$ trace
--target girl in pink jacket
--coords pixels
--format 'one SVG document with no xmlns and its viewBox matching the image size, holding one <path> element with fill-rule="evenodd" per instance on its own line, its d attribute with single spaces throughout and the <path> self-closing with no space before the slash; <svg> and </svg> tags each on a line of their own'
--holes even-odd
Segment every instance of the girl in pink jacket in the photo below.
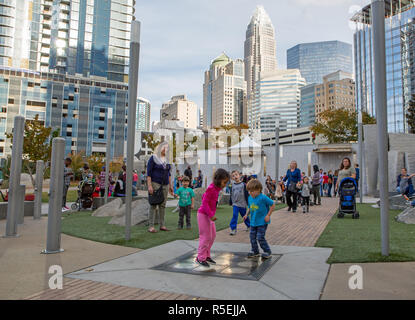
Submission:
<svg viewBox="0 0 415 320">
<path fill-rule="evenodd" d="M 198 255 L 196 259 L 196 262 L 205 267 L 209 267 L 209 263 L 216 264 L 216 262 L 211 258 L 210 251 L 216 236 L 215 220 L 217 219 L 215 216 L 219 193 L 227 184 L 230 178 L 229 173 L 223 169 L 218 169 L 215 173 L 213 181 L 202 196 L 202 203 L 198 211 L 197 217 L 199 230 L 199 240 Z"/>
</svg>

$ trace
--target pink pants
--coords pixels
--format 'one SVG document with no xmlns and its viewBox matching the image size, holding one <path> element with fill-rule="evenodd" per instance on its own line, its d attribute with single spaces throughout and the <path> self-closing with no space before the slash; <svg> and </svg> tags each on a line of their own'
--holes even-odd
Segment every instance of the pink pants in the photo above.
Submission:
<svg viewBox="0 0 415 320">
<path fill-rule="evenodd" d="M 205 261 L 210 255 L 210 250 L 213 244 L 216 237 L 216 229 L 215 222 L 210 219 L 206 214 L 200 213 L 198 212 L 197 216 L 199 231 L 199 236 L 198 259 L 200 261 Z"/>
</svg>

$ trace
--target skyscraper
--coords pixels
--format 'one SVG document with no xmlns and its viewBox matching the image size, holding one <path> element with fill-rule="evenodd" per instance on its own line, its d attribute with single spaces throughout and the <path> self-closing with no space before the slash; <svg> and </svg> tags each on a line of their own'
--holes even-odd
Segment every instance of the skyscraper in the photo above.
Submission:
<svg viewBox="0 0 415 320">
<path fill-rule="evenodd" d="M 126 137 L 129 51 L 130 31 L 134 13 L 135 0 L 9 0 L 0 2 L 0 110 L 0 157 L 10 154 L 10 141 L 5 138 L 5 133 L 12 130 L 14 117 L 19 114 L 31 120 L 37 113 L 47 126 L 60 130 L 61 136 L 66 139 L 66 153 L 85 151 L 87 155 L 94 153 L 105 153 L 106 135 L 106 116 L 109 108 L 114 110 L 113 135 L 113 156 L 123 155 L 124 141 Z"/>
<path fill-rule="evenodd" d="M 184 128 L 197 129 L 198 125 L 197 112 L 198 107 L 194 102 L 187 99 L 186 95 L 180 95 L 176 96 L 173 96 L 169 102 L 164 103 L 160 111 L 160 121 L 167 120 L 176 120 L 184 122 Z"/>
<path fill-rule="evenodd" d="M 249 125 L 251 126 L 251 110 L 256 83 L 260 78 L 260 73 L 274 72 L 277 68 L 275 30 L 271 20 L 269 16 L 266 12 L 263 6 L 257 6 L 255 11 L 247 28 L 246 34 L 246 38 L 244 46 L 245 78 L 247 85 L 247 112 Z"/>
<path fill-rule="evenodd" d="M 242 59 L 232 60 L 225 54 L 223 53 L 212 61 L 209 70 L 205 72 L 205 81 L 203 86 L 204 94 L 203 117 L 204 115 L 203 124 L 204 128 L 210 128 L 233 124 L 238 125 L 246 122 L 245 106 L 246 100 L 246 82 L 244 79 L 244 63 Z"/>
<path fill-rule="evenodd" d="M 136 122 L 136 130 L 141 131 L 150 131 L 150 122 L 151 106 L 150 101 L 141 97 L 140 96 L 137 100 Z"/>
<path fill-rule="evenodd" d="M 73 0 L 69 1 L 57 0 L 13 0 L 0 2 L 1 13 L 6 15 L 3 20 L 8 23 L 0 34 L 0 48 L 8 48 L 0 51 L 0 65 L 46 72 L 54 72 L 72 75 L 80 74 L 85 77 L 96 76 L 112 81 L 128 83 L 128 78 L 130 27 L 134 14 L 134 0 L 104 0 L 100 1 L 88 0 Z"/>
<path fill-rule="evenodd" d="M 341 70 L 349 73 L 353 73 L 352 46 L 346 43 L 338 41 L 327 41 L 325 42 L 319 42 L 299 44 L 287 50 L 287 69 L 299 69 L 302 75 L 308 84 L 315 83 L 322 83 L 325 75 Z"/>
<path fill-rule="evenodd" d="M 406 114 L 412 94 L 415 94 L 415 2 L 408 0 L 386 0 L 385 28 L 386 61 L 387 83 L 387 107 L 388 131 L 396 133 L 408 132 Z M 373 43 L 371 21 L 371 5 L 367 5 L 351 19 L 356 23 L 356 31 L 354 35 L 356 91 L 357 110 L 363 110 L 374 116 L 376 116 L 374 84 L 374 72 Z"/>
<path fill-rule="evenodd" d="M 263 133 L 274 132 L 277 125 L 283 131 L 297 128 L 299 125 L 300 113 L 300 98 L 301 88 L 306 84 L 298 69 L 291 69 L 289 70 L 279 70 L 272 73 L 262 74 L 260 79 L 256 84 L 255 96 L 252 109 L 252 129 L 259 130 Z"/>
</svg>

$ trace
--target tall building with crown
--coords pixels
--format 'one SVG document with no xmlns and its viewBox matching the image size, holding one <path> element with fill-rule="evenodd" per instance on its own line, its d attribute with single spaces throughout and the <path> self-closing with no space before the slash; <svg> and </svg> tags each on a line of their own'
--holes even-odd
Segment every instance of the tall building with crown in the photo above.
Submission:
<svg viewBox="0 0 415 320">
<path fill-rule="evenodd" d="M 233 60 L 223 53 L 212 61 L 209 70 L 205 72 L 205 81 L 203 87 L 204 94 L 203 111 L 203 127 L 207 129 L 232 124 L 239 125 L 246 122 L 245 106 L 247 85 L 244 79 L 244 61 L 240 59 Z"/>
<path fill-rule="evenodd" d="M 276 49 L 275 30 L 270 18 L 263 6 L 257 6 L 255 11 L 247 28 L 246 34 L 246 38 L 244 46 L 245 78 L 247 85 L 247 110 L 248 124 L 252 127 L 252 107 L 255 91 L 255 85 L 260 78 L 260 74 L 263 73 L 274 72 L 277 68 Z"/>
</svg>

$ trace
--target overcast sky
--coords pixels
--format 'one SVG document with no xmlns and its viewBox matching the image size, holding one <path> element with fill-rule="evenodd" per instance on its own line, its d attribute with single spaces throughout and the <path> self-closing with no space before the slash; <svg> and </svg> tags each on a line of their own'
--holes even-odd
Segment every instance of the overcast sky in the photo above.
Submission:
<svg viewBox="0 0 415 320">
<path fill-rule="evenodd" d="M 136 17 L 142 23 L 141 36 L 141 50 L 139 84 L 139 96 L 149 99 L 152 105 L 151 122 L 159 120 L 159 113 L 162 103 L 168 101 L 172 95 L 186 94 L 190 100 L 195 101 L 199 108 L 203 108 L 203 89 L 204 73 L 209 67 L 211 61 L 224 51 L 232 59 L 243 58 L 246 28 L 257 5 L 263 5 L 274 25 L 276 35 L 278 68 L 286 68 L 286 51 L 298 43 L 337 40 L 353 44 L 353 28 L 348 21 L 353 12 L 358 8 L 368 4 L 371 0 L 261 0 L 190 0 L 136 0 Z"/>
</svg>

